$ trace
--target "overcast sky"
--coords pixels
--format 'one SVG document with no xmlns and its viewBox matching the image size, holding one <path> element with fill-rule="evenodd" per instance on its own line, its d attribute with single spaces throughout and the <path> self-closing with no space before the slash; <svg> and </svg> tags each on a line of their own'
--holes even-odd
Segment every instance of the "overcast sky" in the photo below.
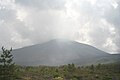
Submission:
<svg viewBox="0 0 120 80">
<path fill-rule="evenodd" d="M 63 38 L 77 41 L 79 42 L 88 44 L 96 47 L 104 51 L 112 53 L 116 52 L 120 52 L 120 0 L 0 0 L 0 46 L 18 48 L 26 46 L 45 42 L 46 41 L 57 38 Z"/>
</svg>

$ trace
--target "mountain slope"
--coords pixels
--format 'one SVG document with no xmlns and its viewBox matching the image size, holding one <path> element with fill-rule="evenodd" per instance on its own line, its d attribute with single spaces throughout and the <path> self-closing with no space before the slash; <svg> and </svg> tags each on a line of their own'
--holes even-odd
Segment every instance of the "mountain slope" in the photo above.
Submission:
<svg viewBox="0 0 120 80">
<path fill-rule="evenodd" d="M 74 63 L 80 65 L 82 65 L 92 63 L 101 62 L 101 60 L 103 58 L 107 59 L 107 63 L 108 62 L 110 61 L 108 60 L 113 58 L 108 58 L 108 56 L 111 57 L 111 55 L 96 48 L 89 45 L 84 44 L 73 41 L 65 40 L 59 40 L 55 39 L 57 40 L 52 40 L 48 42 L 41 44 L 39 44 L 31 46 L 26 47 L 19 49 L 14 50 L 13 53 L 15 58 L 15 62 L 18 64 L 25 65 L 53 65 L 51 66 L 56 65 L 61 65 L 70 63 Z M 102 62 L 106 62 L 104 61 L 102 61 Z"/>
</svg>

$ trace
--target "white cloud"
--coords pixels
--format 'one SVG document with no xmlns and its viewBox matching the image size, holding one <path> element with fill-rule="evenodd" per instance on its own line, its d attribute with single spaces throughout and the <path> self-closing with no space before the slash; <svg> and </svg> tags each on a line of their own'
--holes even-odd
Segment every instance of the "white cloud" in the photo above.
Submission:
<svg viewBox="0 0 120 80">
<path fill-rule="evenodd" d="M 17 13 L 17 20 L 18 18 L 21 22 L 22 21 L 26 18 L 27 14 L 27 12 L 23 9 L 18 9 L 16 15 Z"/>
<path fill-rule="evenodd" d="M 40 43 L 56 38 L 65 38 L 92 45 L 97 47 L 98 48 L 108 52 L 114 52 L 119 51 L 120 44 L 119 46 L 118 44 L 120 40 L 119 20 L 120 16 L 120 4 L 119 0 L 99 0 L 101 1 L 95 0 L 51 0 L 15 0 L 1 0 L 0 3 L 0 29 L 1 27 L 0 34 L 0 41 L 1 39 L 0 45 L 11 46 L 15 48 L 22 47 L 28 45 Z"/>
</svg>

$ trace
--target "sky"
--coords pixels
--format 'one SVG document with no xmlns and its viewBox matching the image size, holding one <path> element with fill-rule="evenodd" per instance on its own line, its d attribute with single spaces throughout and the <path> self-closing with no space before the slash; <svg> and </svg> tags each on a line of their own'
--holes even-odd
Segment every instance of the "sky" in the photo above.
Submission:
<svg viewBox="0 0 120 80">
<path fill-rule="evenodd" d="M 26 46 L 42 43 L 50 40 L 59 38 L 62 39 L 67 39 L 72 40 L 91 45 L 106 52 L 113 53 L 115 53 L 120 52 L 120 0 L 0 0 L 0 46 L 4 46 L 8 48 L 13 47 L 14 49 L 19 48 Z"/>
</svg>

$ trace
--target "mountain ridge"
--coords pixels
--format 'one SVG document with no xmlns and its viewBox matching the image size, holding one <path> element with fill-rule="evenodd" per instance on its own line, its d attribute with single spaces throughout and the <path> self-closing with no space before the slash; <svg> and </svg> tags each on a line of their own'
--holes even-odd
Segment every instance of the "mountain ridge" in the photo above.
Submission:
<svg viewBox="0 0 120 80">
<path fill-rule="evenodd" d="M 56 40 L 52 40 L 41 44 L 37 44 L 35 45 L 29 46 L 22 48 L 14 50 L 13 53 L 14 54 L 16 63 L 20 64 L 21 65 L 53 65 L 51 66 L 57 65 L 61 65 L 70 63 L 74 63 L 78 65 L 84 65 L 90 63 L 97 63 L 94 61 L 97 61 L 99 57 L 100 60 L 103 57 L 107 56 L 111 56 L 111 55 L 92 46 L 86 44 L 75 42 L 75 41 L 55 39 Z M 109 60 L 107 57 L 108 61 L 109 63 Z"/>
</svg>

